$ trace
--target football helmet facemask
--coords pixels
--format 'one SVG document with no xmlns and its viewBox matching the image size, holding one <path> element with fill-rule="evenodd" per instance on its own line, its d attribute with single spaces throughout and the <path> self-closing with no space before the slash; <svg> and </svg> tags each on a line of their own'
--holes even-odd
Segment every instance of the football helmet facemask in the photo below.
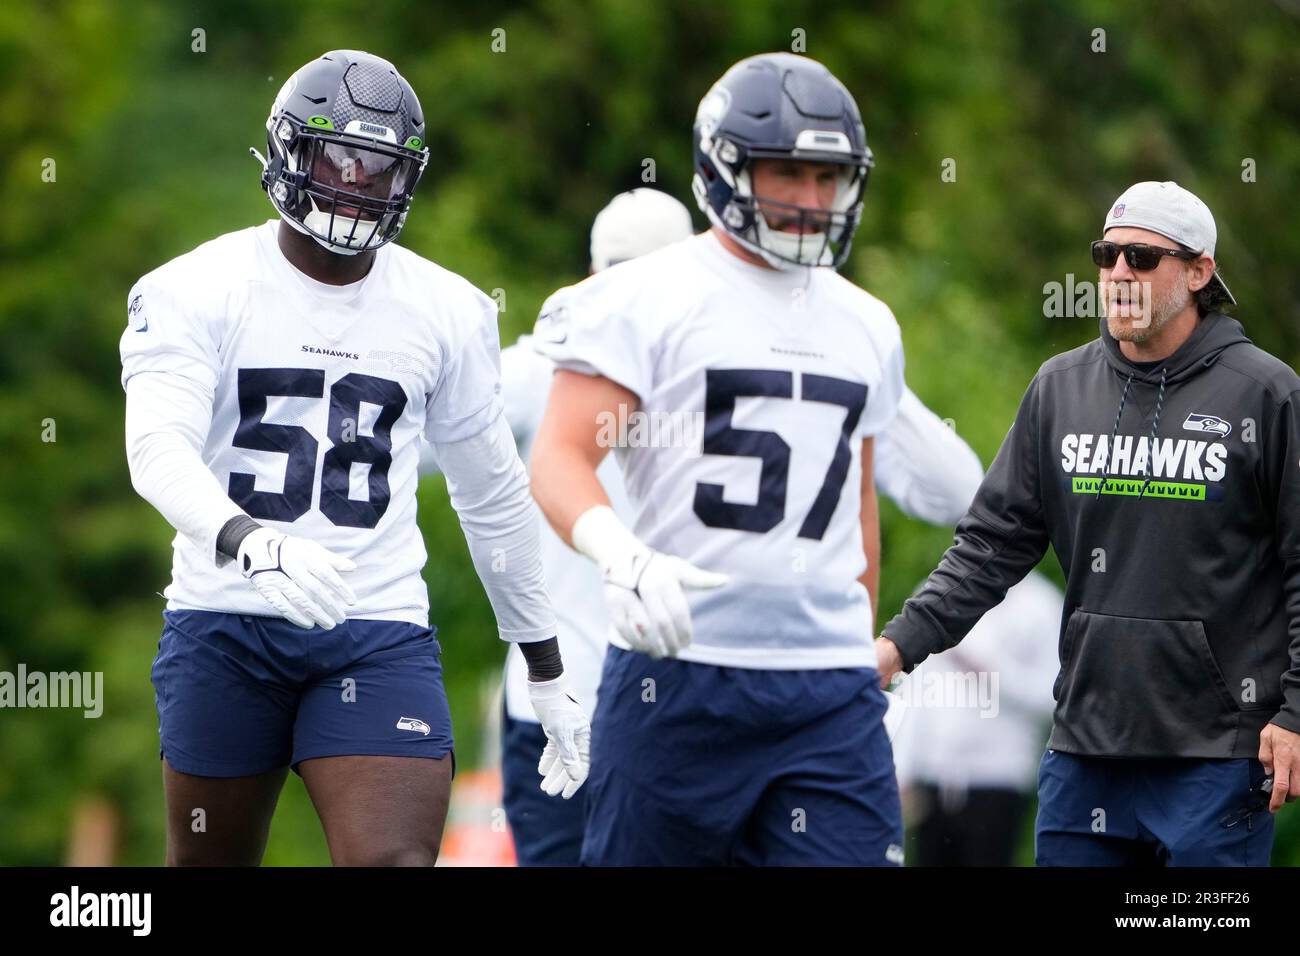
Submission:
<svg viewBox="0 0 1300 956">
<path fill-rule="evenodd" d="M 846 259 L 861 215 L 862 197 L 873 161 L 856 103 L 845 87 L 819 62 L 795 54 L 777 53 L 749 57 L 730 68 L 701 101 L 694 125 L 695 173 L 692 186 L 697 202 L 712 224 L 726 231 L 735 241 L 777 268 L 793 265 L 839 267 Z M 811 208 L 754 195 L 752 159 L 781 159 L 834 164 L 838 173 L 836 193 L 829 209 Z M 792 232 L 779 228 L 790 223 L 798 228 Z"/>
<path fill-rule="evenodd" d="M 412 88 L 388 61 L 362 51 L 333 51 L 297 70 L 281 88 L 267 120 L 267 158 L 250 150 L 263 164 L 262 186 L 285 222 L 336 254 L 351 255 L 377 248 L 397 237 L 403 227 L 414 192 L 429 158 L 422 111 Z"/>
</svg>

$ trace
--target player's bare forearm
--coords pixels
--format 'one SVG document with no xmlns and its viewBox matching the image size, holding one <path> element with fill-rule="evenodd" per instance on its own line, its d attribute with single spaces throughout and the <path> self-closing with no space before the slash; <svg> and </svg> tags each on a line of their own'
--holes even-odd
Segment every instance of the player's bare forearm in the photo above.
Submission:
<svg viewBox="0 0 1300 956">
<path fill-rule="evenodd" d="M 532 495 L 550 524 L 566 543 L 572 544 L 571 533 L 575 520 L 592 507 L 609 504 L 609 499 L 595 472 L 609 450 L 598 442 L 604 415 L 618 416 L 621 405 L 625 414 L 638 406 L 636 395 L 609 379 L 560 369 L 556 371 L 546 410 L 533 445 L 530 466 Z"/>
<path fill-rule="evenodd" d="M 874 438 L 868 438 L 863 441 L 862 456 L 861 522 L 863 545 L 868 569 L 858 580 L 868 589 L 874 618 L 878 605 L 881 545 L 878 501 L 873 474 Z"/>
</svg>

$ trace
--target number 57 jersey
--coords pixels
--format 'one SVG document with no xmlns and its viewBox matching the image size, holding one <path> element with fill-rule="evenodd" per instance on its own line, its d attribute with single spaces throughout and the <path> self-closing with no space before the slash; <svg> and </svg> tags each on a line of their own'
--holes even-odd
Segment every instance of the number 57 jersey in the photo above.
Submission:
<svg viewBox="0 0 1300 956">
<path fill-rule="evenodd" d="M 316 282 L 289 265 L 275 241 L 279 221 L 221 236 L 145 275 L 130 293 L 130 322 L 121 339 L 124 387 L 135 376 L 166 374 L 211 408 L 210 420 L 180 425 L 227 496 L 256 521 L 285 533 L 306 537 L 358 564 L 346 577 L 358 598 L 348 617 L 428 623 L 428 595 L 420 572 L 427 557 L 415 515 L 420 432 L 434 443 L 461 441 L 482 432 L 501 412 L 496 303 L 461 278 L 392 243 L 379 249 L 369 275 L 343 288 Z M 174 539 L 173 578 L 165 593 L 169 607 L 266 616 L 270 608 L 232 564 L 215 556 L 211 545 L 179 532 Z"/>
<path fill-rule="evenodd" d="M 686 591 L 692 614 L 694 640 L 679 658 L 713 665 L 771 669 L 807 669 L 874 666 L 873 622 L 868 593 L 858 579 L 866 570 L 860 515 L 863 441 L 889 426 L 903 391 L 903 358 L 898 325 L 887 306 L 827 268 L 769 270 L 748 264 L 729 253 L 710 232 L 601 272 L 550 297 L 537 324 L 533 346 L 562 368 L 607 377 L 636 394 L 639 404 L 597 423 L 597 441 L 614 450 L 635 510 L 634 531 L 648 546 L 729 576 L 729 584 L 713 591 Z"/>
</svg>

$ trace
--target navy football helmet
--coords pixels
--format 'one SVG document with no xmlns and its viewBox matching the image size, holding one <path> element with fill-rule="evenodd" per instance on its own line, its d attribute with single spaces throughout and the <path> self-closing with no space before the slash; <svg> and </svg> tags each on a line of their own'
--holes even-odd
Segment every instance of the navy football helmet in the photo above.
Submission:
<svg viewBox="0 0 1300 956">
<path fill-rule="evenodd" d="M 429 158 L 422 111 L 413 89 L 388 61 L 361 51 L 340 50 L 330 52 L 298 69 L 280 89 L 266 123 L 268 152 L 266 159 L 251 150 L 263 163 L 262 185 L 284 221 L 335 253 L 350 255 L 380 247 L 395 238 L 402 229 L 412 196 Z"/>
<path fill-rule="evenodd" d="M 693 191 L 700 208 L 713 224 L 776 268 L 792 265 L 838 267 L 845 261 L 861 214 L 862 196 L 873 161 L 856 102 L 842 83 L 817 61 L 790 53 L 767 53 L 742 60 L 729 69 L 701 101 L 695 121 Z M 829 211 L 784 203 L 754 196 L 751 159 L 778 158 L 837 164 L 841 171 L 834 200 Z M 771 227 L 763 212 L 798 224 L 798 234 Z"/>
</svg>

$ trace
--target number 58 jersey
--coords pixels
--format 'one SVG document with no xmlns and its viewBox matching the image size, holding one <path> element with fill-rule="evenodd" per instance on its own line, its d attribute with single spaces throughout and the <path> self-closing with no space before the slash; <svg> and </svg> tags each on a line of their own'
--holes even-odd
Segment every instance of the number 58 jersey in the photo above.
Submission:
<svg viewBox="0 0 1300 956">
<path fill-rule="evenodd" d="M 607 377 L 636 394 L 639 404 L 598 422 L 597 441 L 615 451 L 636 516 L 633 530 L 648 546 L 729 576 L 729 584 L 713 591 L 686 591 L 692 614 L 694 640 L 679 658 L 716 665 L 769 669 L 804 669 L 875 666 L 873 623 L 868 592 L 858 579 L 866 570 L 861 524 L 862 443 L 893 421 L 904 387 L 901 337 L 889 307 L 827 268 L 769 270 L 748 264 L 729 253 L 710 232 L 603 271 L 550 297 L 537 323 L 533 346 L 562 368 Z"/>
<path fill-rule="evenodd" d="M 130 322 L 121 339 L 124 388 L 134 376 L 164 373 L 211 405 L 211 422 L 194 423 L 193 445 L 230 499 L 258 522 L 288 534 L 305 537 L 357 563 L 347 577 L 358 598 L 348 617 L 428 623 L 428 591 L 420 573 L 427 557 L 415 515 L 420 432 L 434 443 L 458 441 L 478 434 L 501 413 L 496 305 L 467 281 L 392 243 L 380 248 L 368 276 L 351 286 L 329 286 L 311 279 L 290 265 L 277 246 L 276 220 L 208 242 L 143 277 L 130 293 Z M 169 607 L 265 615 L 271 610 L 231 562 L 218 559 L 209 543 L 178 532 L 174 540 L 173 578 L 165 593 Z"/>
</svg>

